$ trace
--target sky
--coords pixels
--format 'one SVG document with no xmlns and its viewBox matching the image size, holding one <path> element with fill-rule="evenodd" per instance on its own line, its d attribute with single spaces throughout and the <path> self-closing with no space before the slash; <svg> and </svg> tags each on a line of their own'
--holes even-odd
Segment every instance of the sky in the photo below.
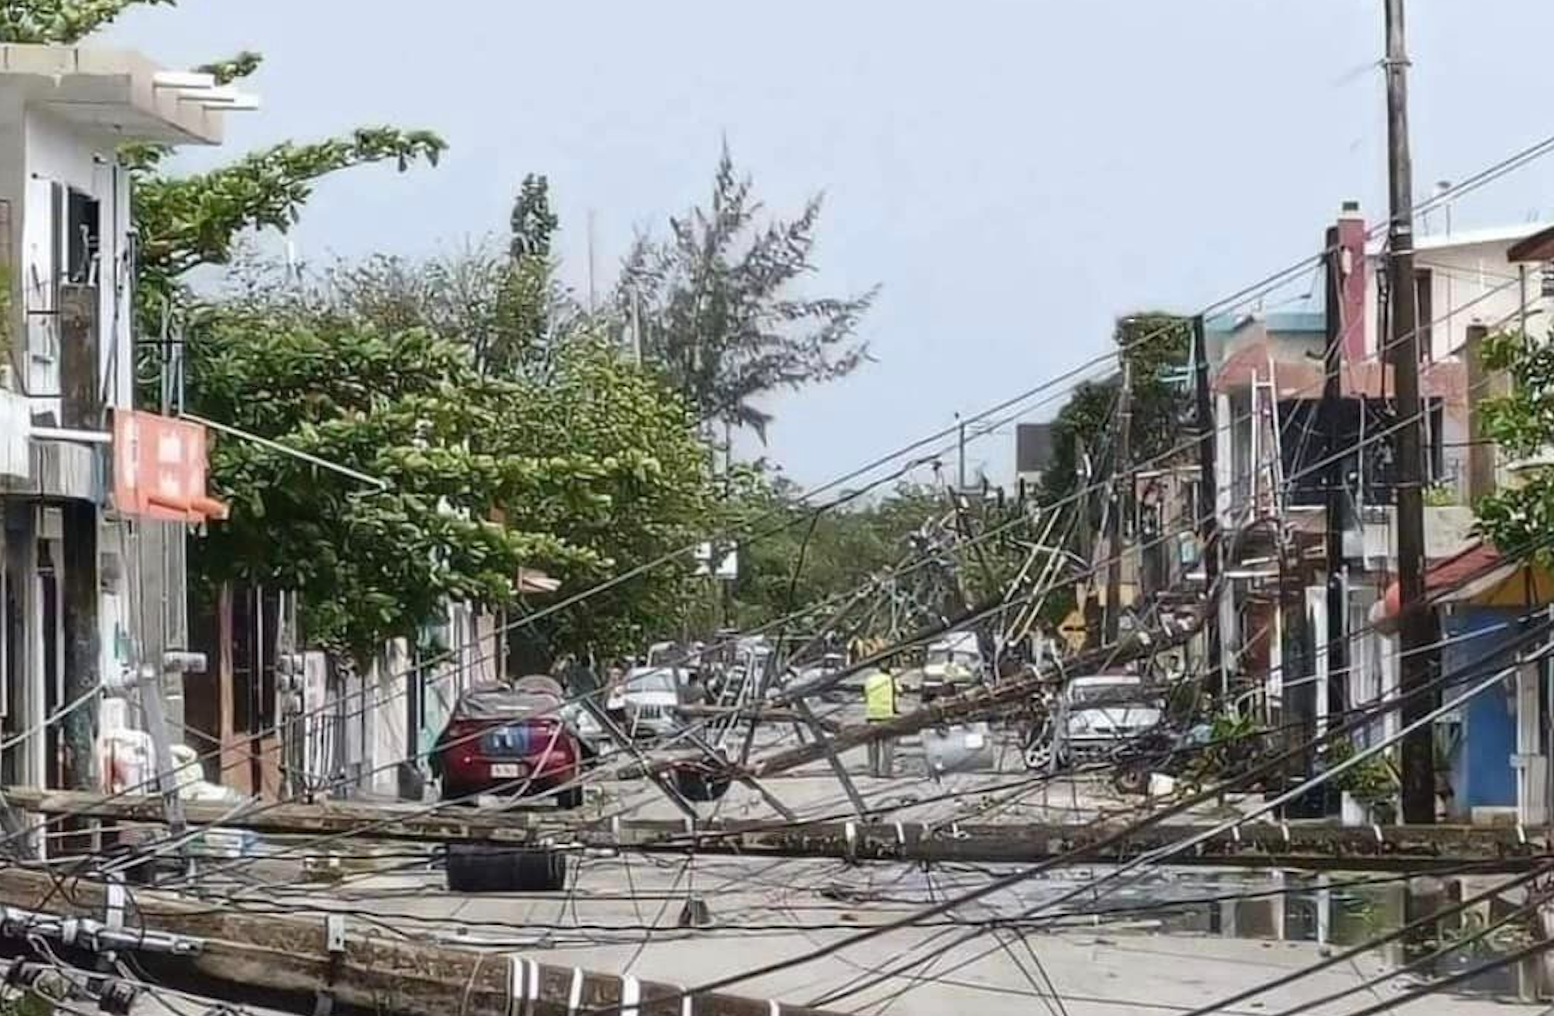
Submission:
<svg viewBox="0 0 1554 1016">
<path fill-rule="evenodd" d="M 848 379 L 774 398 L 768 444 L 741 437 L 741 454 L 767 456 L 803 485 L 819 485 L 1080 365 L 1108 348 L 1114 318 L 1146 307 L 1191 312 L 1316 251 L 1342 200 L 1357 199 L 1373 221 L 1386 207 L 1382 0 L 975 0 L 930 4 L 909 0 L 792 0 L 776 5 L 626 0 L 441 0 L 181 0 L 178 7 L 133 10 L 103 36 L 170 66 L 190 66 L 249 48 L 263 52 L 266 65 L 244 86 L 262 96 L 262 111 L 232 115 L 225 148 L 186 155 L 177 165 L 195 169 L 282 139 L 316 139 L 370 123 L 434 129 L 452 146 L 438 168 L 356 170 L 322 183 L 291 238 L 303 258 L 434 254 L 504 230 L 513 193 L 525 172 L 547 173 L 562 222 L 563 277 L 586 299 L 590 274 L 603 294 L 631 238 L 704 198 L 724 138 L 772 212 L 792 212 L 814 191 L 826 193 L 810 295 L 858 292 L 879 283 L 882 294 L 860 329 L 873 358 Z M 1554 132 L 1554 117 L 1540 99 L 1554 12 L 1547 0 L 1410 0 L 1409 21 L 1415 187 L 1420 198 Z M 1463 199 L 1453 211 L 1457 229 L 1554 218 L 1554 158 Z M 1012 472 L 1012 424 L 971 440 L 967 468 L 1006 481 Z M 1063 387 L 1014 408 L 1030 420 L 1051 417 Z"/>
</svg>

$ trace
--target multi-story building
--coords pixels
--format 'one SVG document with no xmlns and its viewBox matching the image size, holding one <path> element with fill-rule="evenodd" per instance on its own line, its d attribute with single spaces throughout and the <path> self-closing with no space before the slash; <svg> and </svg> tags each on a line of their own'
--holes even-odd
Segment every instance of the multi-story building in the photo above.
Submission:
<svg viewBox="0 0 1554 1016">
<path fill-rule="evenodd" d="M 1396 576 L 1395 496 L 1397 410 L 1390 357 L 1392 350 L 1379 284 L 1383 257 L 1367 247 L 1369 232 L 1356 206 L 1348 205 L 1328 235 L 1343 274 L 1328 298 L 1292 312 L 1212 320 L 1207 329 L 1216 400 L 1218 509 L 1227 585 L 1219 616 L 1232 672 L 1241 674 L 1240 688 L 1296 732 L 1316 733 L 1333 710 L 1374 701 L 1396 691 L 1396 640 L 1387 633 L 1385 595 Z M 1450 561 L 1472 545 L 1474 466 L 1484 453 L 1474 441 L 1473 408 L 1488 388 L 1473 368 L 1475 345 L 1484 335 L 1541 310 L 1542 299 L 1506 259 L 1512 246 L 1539 232 L 1538 224 L 1468 232 L 1425 232 L 1417 242 L 1415 297 L 1419 320 L 1427 563 Z M 1336 576 L 1346 608 L 1347 658 L 1329 661 L 1329 576 Z M 1337 343 L 1338 394 L 1324 413 L 1325 359 L 1330 341 Z M 1335 524 L 1343 560 L 1329 561 L 1329 505 L 1343 513 Z M 1379 719 L 1367 736 L 1378 739 L 1398 729 L 1396 712 Z M 1329 469 L 1331 440 L 1344 450 L 1337 471 Z"/>
<path fill-rule="evenodd" d="M 94 736 L 102 726 L 139 722 L 122 701 L 104 705 L 101 687 L 125 674 L 160 673 L 166 652 L 186 647 L 184 528 L 220 508 L 204 497 L 204 433 L 198 426 L 135 410 L 137 238 L 132 224 L 132 175 L 119 160 L 120 147 L 133 141 L 169 146 L 218 143 L 232 94 L 204 75 L 165 71 L 134 52 L 71 46 L 0 45 L 0 516 L 0 726 L 8 747 L 0 757 L 5 782 L 85 786 L 100 769 Z M 181 685 L 173 677 L 168 688 L 173 723 L 181 721 Z"/>
</svg>

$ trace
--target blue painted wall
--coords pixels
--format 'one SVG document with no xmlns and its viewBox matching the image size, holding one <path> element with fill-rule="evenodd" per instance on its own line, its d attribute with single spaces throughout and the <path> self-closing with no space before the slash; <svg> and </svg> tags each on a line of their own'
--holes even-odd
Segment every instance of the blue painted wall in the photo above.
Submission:
<svg viewBox="0 0 1554 1016">
<path fill-rule="evenodd" d="M 1514 807 L 1516 803 L 1516 782 L 1510 759 L 1516 748 L 1516 723 L 1512 682 L 1489 687 L 1462 706 L 1463 722 L 1460 738 L 1449 757 L 1453 815 L 1466 818 L 1473 807 Z M 1512 631 L 1499 626 L 1515 621 L 1522 611 L 1511 608 L 1458 607 L 1442 619 L 1442 634 L 1448 638 L 1479 632 L 1483 634 L 1442 647 L 1442 668 L 1446 673 L 1473 663 L 1507 640 Z M 1446 697 L 1461 693 L 1469 682 L 1455 683 L 1443 693 Z M 1479 669 L 1471 681 L 1481 681 L 1490 671 Z M 1495 666 L 1504 667 L 1508 661 L 1496 659 Z"/>
</svg>

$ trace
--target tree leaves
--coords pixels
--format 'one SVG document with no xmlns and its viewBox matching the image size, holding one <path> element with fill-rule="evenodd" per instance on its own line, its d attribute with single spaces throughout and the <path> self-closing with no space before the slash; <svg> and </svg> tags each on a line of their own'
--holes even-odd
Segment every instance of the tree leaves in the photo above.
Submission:
<svg viewBox="0 0 1554 1016">
<path fill-rule="evenodd" d="M 1482 400 L 1476 409 L 1481 432 L 1474 436 L 1494 442 L 1508 460 L 1524 459 L 1545 453 L 1554 443 L 1554 349 L 1546 337 L 1537 341 L 1518 331 L 1492 335 L 1484 344 L 1484 364 L 1489 370 L 1503 373 L 1510 383 L 1509 394 Z M 1479 528 L 1507 553 L 1526 547 L 1545 565 L 1554 564 L 1554 549 L 1548 545 L 1549 534 L 1554 531 L 1554 471 L 1547 466 L 1519 469 L 1515 486 L 1505 486 L 1484 497 L 1475 506 Z"/>
<path fill-rule="evenodd" d="M 810 199 L 796 219 L 755 226 L 763 207 L 754 199 L 752 180 L 737 173 L 726 145 L 714 174 L 710 206 L 670 220 L 670 238 L 661 242 L 641 237 L 626 258 L 615 294 L 617 326 L 639 342 L 643 353 L 687 399 L 700 419 L 750 428 L 763 437 L 772 416 L 755 405 L 755 400 L 780 388 L 796 388 L 845 376 L 865 359 L 866 346 L 854 338 L 859 321 L 875 299 L 878 290 L 847 298 L 798 297 L 791 292 L 802 278 L 815 271 L 813 251 L 822 202 L 819 196 Z"/>
<path fill-rule="evenodd" d="M 434 166 L 447 145 L 432 132 L 373 127 L 357 129 L 351 136 L 307 144 L 283 143 L 206 173 L 177 178 L 143 176 L 135 182 L 135 214 L 142 238 L 141 289 L 166 294 L 177 277 L 200 264 L 226 264 L 231 258 L 235 240 L 244 230 L 270 228 L 284 232 L 293 226 L 319 178 L 351 167 L 393 159 L 401 170 L 422 159 Z"/>
<path fill-rule="evenodd" d="M 672 396 L 597 340 L 568 343 L 547 379 L 497 379 L 477 372 L 468 347 L 419 326 L 390 331 L 343 315 L 252 299 L 212 309 L 190 341 L 189 395 L 193 410 L 391 483 L 385 493 L 253 443 L 222 439 L 211 450 L 211 484 L 234 505 L 230 520 L 210 526 L 193 563 L 205 580 L 244 579 L 301 591 L 311 634 L 365 653 L 391 636 L 412 636 L 451 598 L 497 608 L 515 603 L 518 568 L 541 568 L 580 587 L 687 543 L 705 521 L 707 481 L 690 419 Z M 613 648 L 644 629 L 673 621 L 658 613 L 680 574 L 671 569 L 643 580 L 653 594 L 571 612 L 549 628 L 556 645 Z"/>
<path fill-rule="evenodd" d="M 177 0 L 6 0 L 0 7 L 0 43 L 68 44 L 77 42 L 99 28 L 111 22 L 127 8 L 137 5 L 173 5 Z"/>
</svg>

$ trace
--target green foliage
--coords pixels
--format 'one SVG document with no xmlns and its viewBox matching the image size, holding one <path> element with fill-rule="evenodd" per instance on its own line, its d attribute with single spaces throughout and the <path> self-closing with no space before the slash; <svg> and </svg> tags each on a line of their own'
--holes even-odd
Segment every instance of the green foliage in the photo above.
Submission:
<svg viewBox="0 0 1554 1016">
<path fill-rule="evenodd" d="M 821 207 L 819 195 L 808 201 L 796 219 L 757 224 L 763 208 L 753 195 L 751 178 L 737 174 L 726 146 L 716 170 L 710 206 L 670 220 L 670 240 L 641 238 L 625 260 L 615 296 L 618 325 L 623 329 L 638 328 L 644 358 L 654 363 L 689 402 L 700 419 L 722 421 L 763 434 L 772 417 L 752 401 L 782 388 L 792 389 L 845 376 L 863 362 L 867 348 L 855 339 L 856 326 L 875 298 L 875 290 L 853 297 L 807 298 L 794 295 L 795 284 L 815 270 L 813 251 Z"/>
<path fill-rule="evenodd" d="M 1257 757 L 1265 739 L 1265 732 L 1253 716 L 1221 711 L 1213 716 L 1205 743 L 1184 764 L 1181 780 L 1184 786 L 1196 788 L 1232 779 L 1248 768 L 1249 762 Z M 1189 715 L 1196 702 L 1196 692 L 1184 681 L 1173 692 L 1172 712 L 1176 715 Z"/>
<path fill-rule="evenodd" d="M 316 182 L 322 177 L 354 166 L 391 160 L 402 170 L 421 158 L 435 165 L 447 145 L 432 132 L 376 127 L 358 129 L 349 137 L 308 144 L 284 143 L 209 172 L 180 178 L 145 176 L 137 180 L 135 192 L 136 222 L 141 234 L 141 285 L 144 291 L 169 292 L 176 278 L 199 264 L 226 264 L 230 259 L 236 237 L 245 230 L 269 228 L 285 231 L 295 223 Z"/>
<path fill-rule="evenodd" d="M 482 378 L 463 347 L 420 327 L 388 332 L 348 318 L 240 302 L 207 314 L 190 344 L 189 395 L 192 410 L 389 482 L 385 493 L 248 441 L 220 440 L 211 452 L 211 483 L 233 512 L 196 542 L 195 571 L 207 583 L 233 579 L 296 589 L 302 596 L 309 636 L 366 655 L 390 636 L 412 637 L 452 598 L 495 608 L 516 603 L 514 584 L 519 566 L 547 570 L 576 590 L 684 542 L 703 511 L 702 455 L 683 410 L 649 379 L 595 341 L 571 343 L 545 382 Z M 615 644 L 656 618 L 680 578 L 668 571 L 631 586 L 630 593 L 571 613 L 551 633 L 562 644 Z"/>
<path fill-rule="evenodd" d="M 1386 753 L 1382 752 L 1367 758 L 1335 776 L 1331 781 L 1335 789 L 1349 794 L 1357 802 L 1371 810 L 1389 808 L 1394 805 L 1399 785 L 1398 776 Z M 1329 742 L 1323 752 L 1328 767 L 1333 767 L 1348 761 L 1358 753 L 1355 745 L 1348 738 L 1338 738 Z"/>
<path fill-rule="evenodd" d="M 0 7 L 0 42 L 42 44 L 52 43 L 67 44 L 74 43 L 114 20 L 127 8 L 138 5 L 173 5 L 177 0 L 6 0 Z"/>
<path fill-rule="evenodd" d="M 946 594 L 959 595 L 954 576 L 960 575 L 972 600 L 989 599 L 1013 577 L 1026 553 L 1015 540 L 1028 534 L 1012 522 L 1023 512 L 1020 506 L 976 499 L 968 507 L 970 530 L 975 535 L 1001 529 L 1001 536 L 982 539 L 971 550 L 957 542 L 951 505 L 945 493 L 925 486 L 903 485 L 878 501 L 864 501 L 819 512 L 798 500 L 793 485 L 757 475 L 745 475 L 731 507 L 732 521 L 744 531 L 763 535 L 741 547 L 740 573 L 734 587 L 736 622 L 743 626 L 757 625 L 783 615 L 847 596 L 873 580 L 906 566 L 896 581 L 899 593 L 925 611 L 942 611 Z M 924 530 L 937 534 L 947 549 L 943 554 L 927 553 L 913 539 Z M 864 626 L 864 635 L 887 635 L 891 617 L 883 613 Z M 926 622 L 927 618 L 909 615 L 897 618 L 904 627 Z"/>
<path fill-rule="evenodd" d="M 510 218 L 510 256 L 515 261 L 525 257 L 550 258 L 552 238 L 559 226 L 559 219 L 550 206 L 547 176 L 528 173 L 523 179 Z"/>
<path fill-rule="evenodd" d="M 238 80 L 249 77 L 257 71 L 263 60 L 262 54 L 244 49 L 230 58 L 201 65 L 195 69 L 199 72 L 211 74 L 219 85 L 226 85 Z"/>
<path fill-rule="evenodd" d="M 1132 370 L 1132 457 L 1135 464 L 1155 460 L 1181 442 L 1181 427 L 1191 400 L 1177 377 L 1187 364 L 1192 339 L 1189 320 L 1160 312 L 1144 312 L 1119 319 L 1113 338 Z M 1118 420 L 1120 374 L 1102 381 L 1079 384 L 1053 422 L 1054 463 L 1043 477 L 1043 499 L 1049 503 L 1066 497 L 1085 484 L 1103 481 L 1114 474 L 1113 441 Z M 1100 523 L 1099 498 L 1095 498 L 1090 526 Z M 1092 475 L 1085 476 L 1085 455 L 1089 456 Z"/>
<path fill-rule="evenodd" d="M 1540 342 L 1516 331 L 1492 336 L 1484 345 L 1485 365 L 1491 370 L 1504 372 L 1511 382 L 1508 394 L 1481 402 L 1482 436 L 1495 442 L 1509 459 L 1529 458 L 1554 444 L 1554 350 L 1546 338 Z M 1544 566 L 1554 564 L 1554 549 L 1548 545 L 1548 534 L 1554 531 L 1554 472 L 1545 466 L 1520 471 L 1517 485 L 1496 490 L 1475 504 L 1481 530 L 1503 549 L 1529 547 Z"/>
</svg>

